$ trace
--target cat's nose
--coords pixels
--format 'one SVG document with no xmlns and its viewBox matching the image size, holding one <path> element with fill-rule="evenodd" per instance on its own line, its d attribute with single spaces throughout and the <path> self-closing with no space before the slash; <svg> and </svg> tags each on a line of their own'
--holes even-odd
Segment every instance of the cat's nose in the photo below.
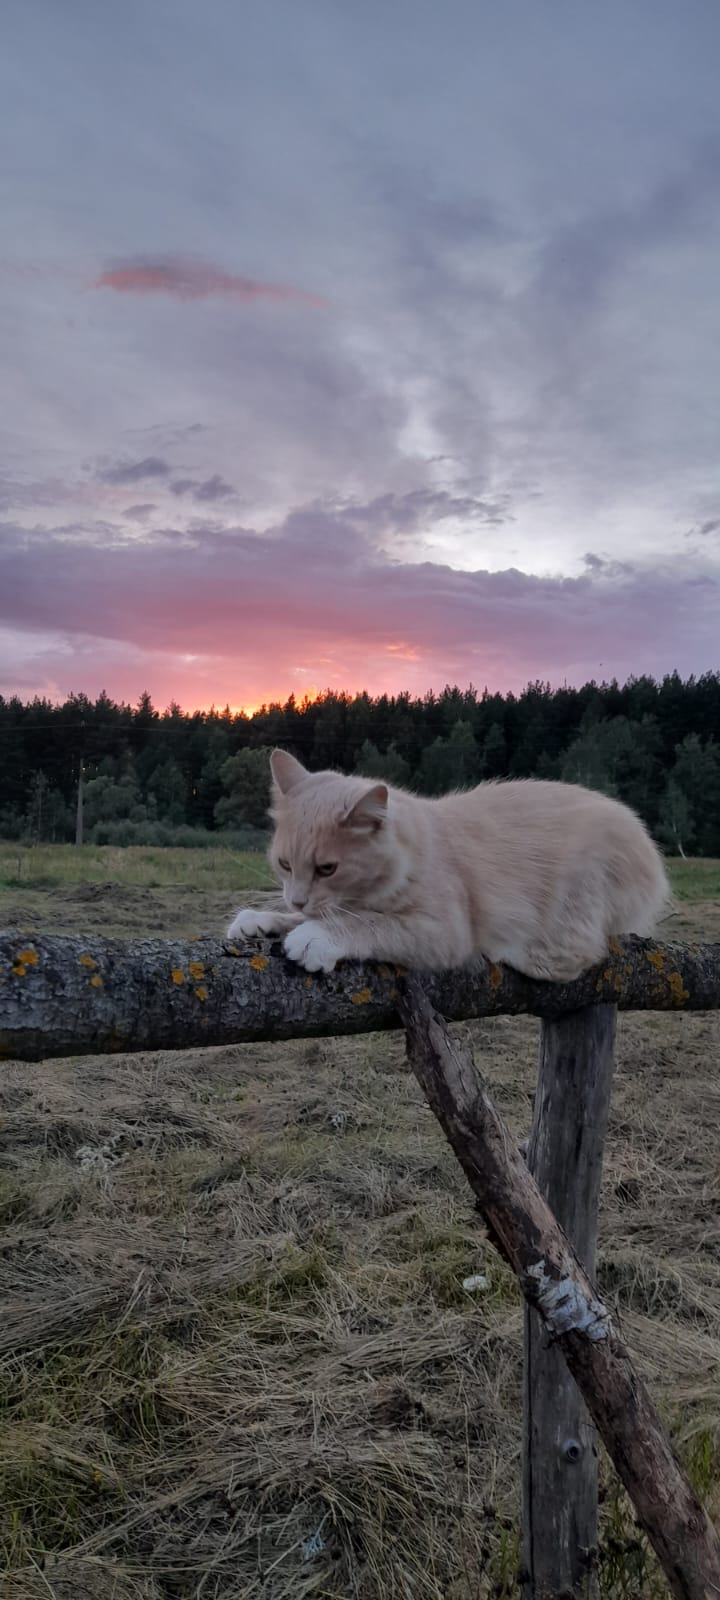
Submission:
<svg viewBox="0 0 720 1600">
<path fill-rule="evenodd" d="M 307 897 L 300 898 L 298 897 L 294 897 L 291 902 L 292 909 L 300 911 L 304 909 L 307 904 Z"/>
</svg>

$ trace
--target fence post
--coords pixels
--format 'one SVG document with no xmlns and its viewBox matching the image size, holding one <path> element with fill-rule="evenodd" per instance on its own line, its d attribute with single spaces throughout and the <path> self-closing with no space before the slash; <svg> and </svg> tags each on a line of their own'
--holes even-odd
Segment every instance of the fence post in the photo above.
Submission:
<svg viewBox="0 0 720 1600">
<path fill-rule="evenodd" d="M 537 1312 L 525 1305 L 524 1387 L 522 1600 L 594 1600 L 596 1594 L 598 1458 L 595 1430 L 580 1394 L 559 1350 L 550 1345 Z M 528 1158 L 529 1169 L 589 1275 L 594 1280 L 598 1207 L 604 1145 L 610 1102 L 617 1012 L 612 1004 L 587 1007 L 542 1025 L 538 1080 Z"/>
<path fill-rule="evenodd" d="M 510 1133 L 493 1106 L 470 1050 L 453 1038 L 425 992 L 420 976 L 412 974 L 398 981 L 398 1009 L 406 1029 L 410 1064 L 474 1191 L 490 1237 L 519 1278 L 525 1298 L 537 1307 L 563 1354 L 634 1507 L 638 1522 L 652 1544 L 676 1600 L 716 1600 L 720 1593 L 720 1537 L 679 1462 L 646 1387 L 634 1367 L 628 1351 L 560 1225 L 541 1194 Z"/>
</svg>

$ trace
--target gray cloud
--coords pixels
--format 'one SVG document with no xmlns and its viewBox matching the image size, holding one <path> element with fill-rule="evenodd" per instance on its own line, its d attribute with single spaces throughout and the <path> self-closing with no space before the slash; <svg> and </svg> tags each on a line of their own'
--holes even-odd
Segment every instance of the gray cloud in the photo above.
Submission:
<svg viewBox="0 0 720 1600">
<path fill-rule="evenodd" d="M 427 528 L 449 519 L 488 524 L 499 526 L 512 519 L 507 503 L 470 496 L 457 496 L 446 491 L 423 488 L 410 491 L 401 495 L 390 493 L 380 496 L 365 504 L 348 503 L 337 508 L 351 523 L 379 531 L 393 530 L 398 533 L 408 533 Z"/>
<path fill-rule="evenodd" d="M 129 485 L 149 479 L 166 478 L 171 470 L 167 462 L 156 456 L 149 456 L 137 462 L 120 462 L 110 467 L 99 469 L 95 475 L 98 481 L 113 486 L 122 486 Z"/>
<path fill-rule="evenodd" d="M 586 568 L 589 573 L 597 575 L 602 574 L 606 577 L 628 575 L 634 571 L 634 564 L 629 561 L 612 560 L 593 552 L 588 552 L 583 559 Z"/>
<path fill-rule="evenodd" d="M 691 151 L 671 175 L 664 175 L 636 204 L 589 211 L 583 217 L 553 235 L 542 252 L 539 267 L 531 291 L 568 322 L 588 312 L 610 288 L 614 276 L 626 265 L 629 259 L 679 239 L 686 243 L 689 231 L 708 229 L 720 201 L 720 141 L 704 140 L 700 148 Z"/>
<path fill-rule="evenodd" d="M 123 517 L 139 520 L 145 520 L 156 508 L 154 503 L 142 503 L 127 507 L 123 513 Z"/>
<path fill-rule="evenodd" d="M 179 479 L 171 483 L 171 489 L 174 495 L 180 497 L 188 495 L 198 502 L 202 503 L 226 500 L 235 496 L 235 490 L 217 473 L 202 482 L 191 478 Z"/>
</svg>

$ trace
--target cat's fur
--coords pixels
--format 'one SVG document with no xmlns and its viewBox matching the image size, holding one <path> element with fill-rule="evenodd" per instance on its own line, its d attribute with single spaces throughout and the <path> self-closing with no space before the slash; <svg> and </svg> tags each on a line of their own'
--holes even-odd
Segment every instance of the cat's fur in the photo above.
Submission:
<svg viewBox="0 0 720 1600">
<path fill-rule="evenodd" d="M 606 955 L 611 935 L 649 934 L 668 901 L 668 885 L 661 857 L 637 815 L 618 801 L 579 786 L 533 779 L 484 783 L 471 790 L 429 800 L 363 777 L 347 777 L 332 771 L 310 774 L 291 754 L 277 749 L 272 754 L 274 835 L 269 858 L 283 889 L 285 910 L 239 910 L 229 930 L 229 937 L 284 933 L 284 952 L 309 971 L 331 971 L 342 958 L 385 960 L 432 970 L 459 965 L 479 954 L 540 979 L 571 980 Z M 336 864 L 333 875 L 319 877 L 316 868 Z"/>
</svg>

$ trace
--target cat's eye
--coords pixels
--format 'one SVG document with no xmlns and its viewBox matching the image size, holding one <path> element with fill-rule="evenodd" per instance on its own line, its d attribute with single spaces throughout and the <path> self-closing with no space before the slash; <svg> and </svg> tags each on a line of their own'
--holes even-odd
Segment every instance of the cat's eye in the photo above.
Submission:
<svg viewBox="0 0 720 1600">
<path fill-rule="evenodd" d="M 290 872 L 290 864 L 287 860 L 283 859 L 278 859 L 278 865 L 281 870 L 285 872 Z"/>
<path fill-rule="evenodd" d="M 337 863 L 316 864 L 315 871 L 316 875 L 320 877 L 330 877 L 337 871 Z"/>
</svg>

